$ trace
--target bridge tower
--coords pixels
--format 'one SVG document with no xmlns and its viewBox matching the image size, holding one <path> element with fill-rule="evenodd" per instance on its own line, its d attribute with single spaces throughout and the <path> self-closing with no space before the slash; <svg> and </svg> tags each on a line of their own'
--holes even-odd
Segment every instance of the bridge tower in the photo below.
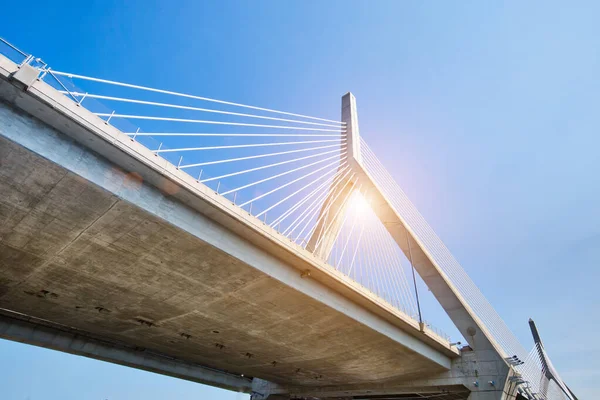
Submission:
<svg viewBox="0 0 600 400">
<path fill-rule="evenodd" d="M 400 248 L 467 342 L 471 350 L 463 352 L 462 358 L 456 361 L 456 368 L 472 372 L 464 375 L 464 384 L 473 391 L 468 399 L 479 400 L 513 398 L 507 393 L 508 387 L 514 392 L 513 384 L 508 381 L 509 367 L 504 358 L 511 356 L 505 353 L 452 281 L 432 256 L 431 250 L 395 206 L 365 167 L 361 150 L 361 145 L 356 98 L 349 92 L 342 97 L 341 120 L 346 124 L 348 164 L 353 171 L 346 185 L 341 185 L 343 193 L 332 191 L 321 209 L 321 213 L 326 213 L 312 235 L 307 248 L 323 259 L 327 259 L 340 232 L 347 205 L 341 201 L 348 192 L 359 190 L 368 194 L 369 204 L 381 222 Z M 425 325 L 419 314 L 421 331 L 425 330 Z M 440 383 L 447 380 L 447 375 L 440 377 Z M 331 228 L 324 232 L 322 226 L 328 226 Z M 475 368 L 465 367 L 477 364 Z"/>
</svg>

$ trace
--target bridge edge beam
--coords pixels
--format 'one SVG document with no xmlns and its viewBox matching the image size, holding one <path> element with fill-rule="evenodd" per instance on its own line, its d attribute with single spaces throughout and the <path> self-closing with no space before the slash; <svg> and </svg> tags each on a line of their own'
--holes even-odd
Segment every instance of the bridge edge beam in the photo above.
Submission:
<svg viewBox="0 0 600 400">
<path fill-rule="evenodd" d="M 199 383 L 206 384 L 228 390 L 247 393 L 252 392 L 252 379 L 176 359 L 156 353 L 114 342 L 94 338 L 84 332 L 66 327 L 58 326 L 52 323 L 23 315 L 18 315 L 7 316 L 8 312 L 0 312 L 0 338 L 31 345 L 130 367 Z"/>
</svg>

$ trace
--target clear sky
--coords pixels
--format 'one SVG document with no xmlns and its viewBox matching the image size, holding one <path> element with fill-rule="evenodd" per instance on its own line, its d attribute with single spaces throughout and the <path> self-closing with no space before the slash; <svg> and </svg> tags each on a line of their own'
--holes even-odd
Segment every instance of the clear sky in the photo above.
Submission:
<svg viewBox="0 0 600 400">
<path fill-rule="evenodd" d="M 131 1 L 5 2 L 0 18 L 0 35 L 50 64 L 51 68 L 330 118 L 338 118 L 340 96 L 350 90 L 357 96 L 362 135 L 525 346 L 532 346 L 526 319 L 533 316 L 556 366 L 579 398 L 592 398 L 600 389 L 600 347 L 597 338 L 600 327 L 600 271 L 600 23 L 600 4 L 596 2 L 511 1 L 507 2 L 359 1 L 225 1 L 203 2 Z M 144 372 L 0 340 L 0 397 L 10 399 L 221 399 L 236 399 L 244 396 Z"/>
</svg>

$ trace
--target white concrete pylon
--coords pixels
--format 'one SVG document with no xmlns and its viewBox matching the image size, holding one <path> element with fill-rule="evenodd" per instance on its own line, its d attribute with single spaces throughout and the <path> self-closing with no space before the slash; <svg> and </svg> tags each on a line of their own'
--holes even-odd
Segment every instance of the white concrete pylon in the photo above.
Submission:
<svg viewBox="0 0 600 400">
<path fill-rule="evenodd" d="M 362 167 L 362 160 L 360 148 L 360 137 L 359 130 L 357 109 L 355 96 L 350 91 L 342 97 L 342 112 L 341 119 L 343 123 L 345 123 L 349 159 L 354 163 L 361 167 Z"/>
<path fill-rule="evenodd" d="M 428 246 L 415 232 L 413 227 L 408 223 L 402 210 L 396 209 L 377 180 L 368 170 L 362 160 L 356 103 L 356 99 L 350 92 L 342 97 L 342 121 L 346 123 L 347 159 L 354 178 L 352 183 L 346 191 L 350 192 L 359 187 L 361 192 L 368 193 L 370 207 L 404 253 L 455 325 L 475 352 L 478 362 L 491 363 L 497 366 L 496 376 L 491 381 L 504 381 L 509 367 L 501 362 L 506 354 L 502 348 L 472 308 L 471 304 L 465 299 L 450 278 L 437 263 Z M 306 248 L 323 259 L 327 260 L 343 225 L 347 204 L 339 200 L 344 197 L 339 195 L 340 187 L 333 187 L 320 212 L 323 217 L 317 226 Z M 419 327 L 424 333 L 430 329 L 422 321 Z M 502 392 L 502 388 L 498 388 L 493 396 Z"/>
<path fill-rule="evenodd" d="M 345 214 L 349 199 L 356 188 L 358 174 L 362 174 L 362 159 L 360 153 L 360 141 L 356 101 L 355 96 L 349 91 L 342 97 L 341 120 L 346 129 L 347 151 L 347 159 L 351 170 L 357 174 L 350 175 L 351 177 L 331 187 L 330 192 L 323 204 L 318 218 L 318 222 L 309 240 L 306 248 L 322 259 L 327 260 L 333 248 L 343 224 Z"/>
<path fill-rule="evenodd" d="M 342 122 L 345 123 L 348 153 L 347 159 L 354 176 L 352 185 L 346 185 L 346 191 L 356 190 L 359 184 L 362 192 L 369 192 L 370 206 L 406 256 L 468 342 L 476 350 L 495 350 L 503 356 L 501 349 L 457 289 L 436 263 L 429 253 L 430 251 L 414 232 L 388 198 L 365 167 L 362 160 L 356 100 L 353 94 L 349 92 L 342 97 Z M 316 228 L 306 248 L 323 259 L 327 260 L 341 229 L 346 206 L 341 200 L 344 196 L 337 195 L 335 190 L 340 191 L 341 185 L 333 189 L 323 205 L 321 212 L 324 216 Z M 422 323 L 421 330 L 427 329 Z"/>
</svg>

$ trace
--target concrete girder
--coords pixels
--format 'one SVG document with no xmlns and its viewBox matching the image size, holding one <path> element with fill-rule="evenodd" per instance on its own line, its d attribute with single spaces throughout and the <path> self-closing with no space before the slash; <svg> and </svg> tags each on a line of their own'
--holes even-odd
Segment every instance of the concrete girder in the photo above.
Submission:
<svg viewBox="0 0 600 400">
<path fill-rule="evenodd" d="M 21 315 L 19 319 L 17 313 L 9 317 L 6 312 L 0 312 L 0 338 L 28 344 L 113 363 L 157 373 L 239 392 L 250 393 L 252 389 L 252 379 L 172 358 L 165 355 L 126 345 L 126 344 L 94 338 L 83 332 L 63 326 L 58 326 L 49 322 Z"/>
<path fill-rule="evenodd" d="M 320 398 L 331 398 L 347 396 L 351 398 L 361 399 L 382 397 L 405 396 L 412 394 L 425 394 L 429 395 L 444 394 L 449 398 L 477 400 L 505 400 L 514 398 L 515 386 L 506 379 L 508 368 L 491 350 L 486 352 L 464 351 L 462 357 L 453 361 L 452 368 L 448 371 L 432 376 L 407 380 L 401 383 L 376 383 L 356 385 L 342 385 L 310 388 L 292 387 L 286 387 L 293 398 L 311 397 Z"/>
</svg>

